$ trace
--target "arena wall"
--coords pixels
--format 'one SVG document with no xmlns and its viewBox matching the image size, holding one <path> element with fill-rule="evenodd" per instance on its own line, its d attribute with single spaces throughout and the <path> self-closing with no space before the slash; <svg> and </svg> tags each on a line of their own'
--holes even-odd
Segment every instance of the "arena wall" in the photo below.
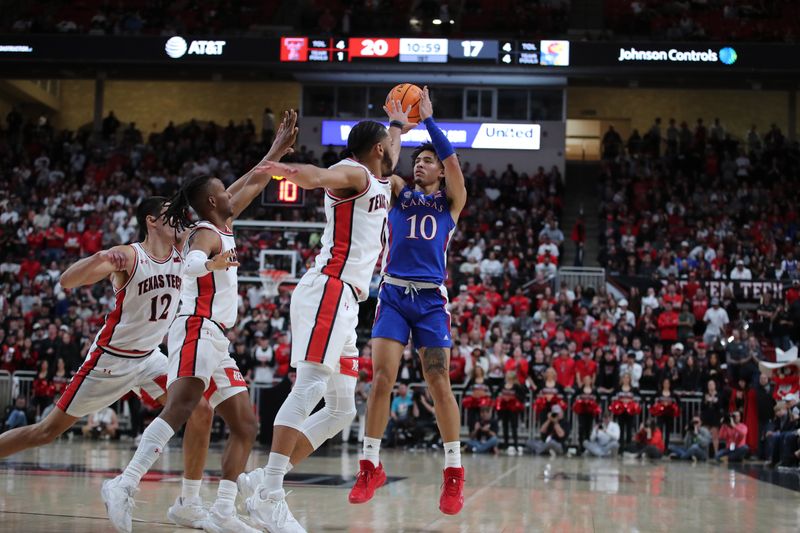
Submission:
<svg viewBox="0 0 800 533">
<path fill-rule="evenodd" d="M 688 90 L 653 88 L 572 87 L 567 90 L 567 118 L 581 119 L 628 118 L 632 128 L 637 128 L 642 135 L 653 123 L 654 117 L 662 117 L 662 136 L 669 118 L 675 118 L 679 123 L 685 119 L 692 130 L 698 118 L 703 118 L 708 127 L 716 116 L 720 118 L 726 130 L 739 139 L 755 124 L 762 135 L 767 131 L 772 123 L 776 123 L 783 132 L 787 133 L 789 118 L 789 95 L 788 91 L 703 90 Z M 796 115 L 800 121 L 800 111 Z"/>
<path fill-rule="evenodd" d="M 112 110 L 122 123 L 135 122 L 143 134 L 163 130 L 170 119 L 180 124 L 194 118 L 200 120 L 212 120 L 224 125 L 231 119 L 240 121 L 251 118 L 260 131 L 263 109 L 268 106 L 275 112 L 300 105 L 301 85 L 293 82 L 133 81 L 107 80 L 105 84 L 104 105 L 104 115 Z M 63 80 L 61 89 L 62 101 L 61 112 L 55 121 L 59 128 L 76 129 L 92 122 L 94 103 L 94 80 Z"/>
</svg>

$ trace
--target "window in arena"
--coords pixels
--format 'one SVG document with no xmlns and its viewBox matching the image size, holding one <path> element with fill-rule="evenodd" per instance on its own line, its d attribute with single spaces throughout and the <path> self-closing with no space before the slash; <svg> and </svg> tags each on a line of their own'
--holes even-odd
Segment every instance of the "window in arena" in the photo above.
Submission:
<svg viewBox="0 0 800 533">
<path fill-rule="evenodd" d="M 365 87 L 357 86 L 337 87 L 336 110 L 336 116 L 343 118 L 355 118 L 359 119 L 363 117 L 366 103 L 367 91 Z"/>
<path fill-rule="evenodd" d="M 495 90 L 491 89 L 466 89 L 465 94 L 465 101 L 464 118 L 493 118 L 494 115 L 493 104 Z"/>
<path fill-rule="evenodd" d="M 328 86 L 306 86 L 303 90 L 303 116 L 311 116 L 330 117 L 334 116 L 335 104 L 335 88 Z"/>
<path fill-rule="evenodd" d="M 435 104 L 436 114 L 437 118 L 448 119 L 463 119 L 463 108 L 464 90 L 461 88 L 431 88 L 431 99 Z"/>
<path fill-rule="evenodd" d="M 497 120 L 528 120 L 528 91 L 523 89 L 498 89 L 497 94 Z"/>
<path fill-rule="evenodd" d="M 564 119 L 563 96 L 563 91 L 559 90 L 539 90 L 530 92 L 530 120 L 535 121 L 560 121 Z"/>
</svg>

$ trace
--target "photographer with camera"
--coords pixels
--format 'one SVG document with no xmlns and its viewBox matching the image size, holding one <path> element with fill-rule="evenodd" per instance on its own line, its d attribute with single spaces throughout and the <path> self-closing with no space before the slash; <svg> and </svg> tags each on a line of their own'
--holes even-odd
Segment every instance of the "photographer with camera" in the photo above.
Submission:
<svg viewBox="0 0 800 533">
<path fill-rule="evenodd" d="M 587 454 L 598 457 L 608 457 L 614 455 L 619 448 L 620 430 L 620 426 L 613 420 L 611 412 L 607 411 L 603 415 L 602 421 L 594 426 L 589 439 L 583 442 L 583 446 Z"/>
<path fill-rule="evenodd" d="M 549 452 L 553 457 L 564 454 L 564 445 L 570 433 L 570 427 L 565 418 L 564 411 L 560 405 L 553 404 L 547 417 L 541 426 L 539 438 L 529 441 L 525 446 L 535 454 L 540 455 Z"/>
<path fill-rule="evenodd" d="M 88 423 L 82 429 L 83 437 L 90 437 L 94 440 L 107 436 L 111 439 L 117 438 L 118 434 L 119 425 L 117 416 L 114 410 L 110 407 L 106 407 L 88 416 Z"/>
<path fill-rule="evenodd" d="M 624 451 L 623 456 L 626 457 L 641 458 L 643 455 L 650 459 L 662 459 L 665 448 L 661 430 L 659 429 L 657 421 L 652 418 L 641 425 L 637 434 L 635 435 L 634 440 Z"/>
<path fill-rule="evenodd" d="M 470 439 L 465 446 L 465 451 L 471 451 L 474 453 L 483 453 L 492 452 L 498 455 L 499 451 L 498 446 L 499 440 L 497 435 L 499 430 L 497 419 L 494 416 L 493 409 L 489 406 L 480 407 L 480 418 L 475 423 L 472 431 L 470 434 Z"/>
<path fill-rule="evenodd" d="M 685 434 L 683 446 L 671 445 L 668 448 L 671 458 L 686 460 L 690 459 L 694 462 L 707 460 L 709 447 L 712 439 L 710 430 L 702 425 L 700 417 L 693 417 L 689 426 L 685 430 Z"/>
<path fill-rule="evenodd" d="M 738 410 L 724 417 L 722 426 L 719 436 L 720 440 L 725 442 L 725 448 L 720 450 L 715 456 L 715 460 L 720 461 L 729 461 L 734 462 L 741 461 L 746 458 L 750 451 L 749 447 L 746 443 L 748 429 L 746 425 L 741 422 L 741 414 Z"/>
</svg>

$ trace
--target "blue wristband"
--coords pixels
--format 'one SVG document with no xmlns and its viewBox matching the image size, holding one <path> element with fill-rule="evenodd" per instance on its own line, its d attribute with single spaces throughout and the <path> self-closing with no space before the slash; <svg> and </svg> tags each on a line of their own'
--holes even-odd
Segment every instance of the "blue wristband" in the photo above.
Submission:
<svg viewBox="0 0 800 533">
<path fill-rule="evenodd" d="M 447 158 L 456 152 L 442 130 L 437 126 L 432 117 L 428 117 L 423 121 L 426 127 L 439 160 L 443 162 Z"/>
</svg>

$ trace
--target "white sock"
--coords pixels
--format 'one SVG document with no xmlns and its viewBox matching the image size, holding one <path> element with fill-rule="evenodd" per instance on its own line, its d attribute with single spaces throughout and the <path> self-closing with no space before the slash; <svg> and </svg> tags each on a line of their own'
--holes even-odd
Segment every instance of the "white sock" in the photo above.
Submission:
<svg viewBox="0 0 800 533">
<path fill-rule="evenodd" d="M 368 437 L 365 436 L 364 439 L 362 449 L 365 460 L 370 460 L 376 468 L 377 468 L 380 463 L 380 456 L 379 458 L 380 451 L 381 439 Z"/>
<path fill-rule="evenodd" d="M 214 508 L 224 516 L 228 516 L 235 513 L 235 501 L 237 493 L 237 484 L 233 481 L 221 479 L 218 487 L 217 498 L 214 504 Z"/>
<path fill-rule="evenodd" d="M 188 479 L 184 477 L 182 480 L 182 485 L 181 496 L 184 501 L 196 498 L 199 498 L 202 479 L 198 480 L 194 480 Z"/>
<path fill-rule="evenodd" d="M 444 443 L 445 463 L 445 468 L 453 467 L 458 468 L 462 467 L 461 460 L 461 441 L 454 441 L 452 442 Z"/>
<path fill-rule="evenodd" d="M 264 469 L 265 473 L 264 485 L 267 493 L 281 489 L 283 485 L 284 476 L 287 471 L 287 468 L 289 464 L 289 457 L 278 453 L 270 452 L 268 462 Z"/>
<path fill-rule="evenodd" d="M 293 468 L 294 466 L 290 461 L 287 465 L 285 472 L 286 473 L 290 472 Z"/>
<path fill-rule="evenodd" d="M 156 418 L 145 430 L 142 435 L 142 438 L 132 459 L 122 474 L 122 483 L 131 486 L 137 486 L 143 476 L 152 466 L 160 456 L 169 440 L 174 435 L 174 431 L 169 424 L 160 418 Z"/>
</svg>

